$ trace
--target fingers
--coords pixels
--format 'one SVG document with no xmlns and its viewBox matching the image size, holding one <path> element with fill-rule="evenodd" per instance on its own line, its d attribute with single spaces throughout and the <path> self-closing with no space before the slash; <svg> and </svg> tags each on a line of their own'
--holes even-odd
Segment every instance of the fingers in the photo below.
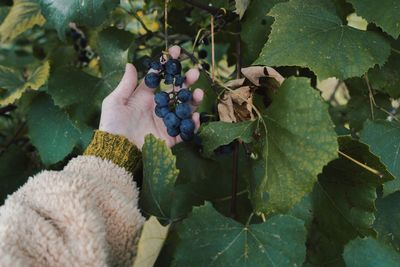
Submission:
<svg viewBox="0 0 400 267">
<path fill-rule="evenodd" d="M 174 59 L 178 59 L 181 53 L 181 48 L 179 46 L 175 45 L 171 47 L 168 50 L 169 55 Z"/>
<path fill-rule="evenodd" d="M 123 101 L 127 101 L 132 94 L 135 89 L 137 85 L 137 73 L 136 69 L 132 64 L 128 63 L 125 68 L 125 72 L 122 79 L 117 87 L 110 95 L 110 96 L 114 97 Z"/>
<path fill-rule="evenodd" d="M 201 89 L 198 88 L 194 90 L 192 96 L 192 101 L 190 105 L 192 109 L 192 111 L 195 111 L 201 103 L 203 99 L 204 95 L 204 91 Z"/>
<path fill-rule="evenodd" d="M 185 77 L 185 81 L 183 85 L 182 84 L 182 88 L 187 88 L 196 83 L 199 78 L 200 74 L 199 70 L 197 68 L 193 68 L 186 72 Z"/>
</svg>

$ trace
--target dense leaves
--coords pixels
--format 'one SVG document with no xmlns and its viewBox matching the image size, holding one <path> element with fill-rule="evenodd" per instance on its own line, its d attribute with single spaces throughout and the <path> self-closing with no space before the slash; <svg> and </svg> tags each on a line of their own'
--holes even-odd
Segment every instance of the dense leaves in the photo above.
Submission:
<svg viewBox="0 0 400 267">
<path fill-rule="evenodd" d="M 140 209 L 147 220 L 139 246 L 136 266 L 213 266 L 397 266 L 399 261 L 400 237 L 399 228 L 400 150 L 399 109 L 400 84 L 399 3 L 393 0 L 374 1 L 370 0 L 218 0 L 214 1 L 108 0 L 91 1 L 71 0 L 16 0 L 0 2 L 0 199 L 12 193 L 32 174 L 46 168 L 60 170 L 72 157 L 82 154 L 98 127 L 102 100 L 119 84 L 126 62 L 134 62 L 140 80 L 145 74 L 147 60 L 158 60 L 169 45 L 178 44 L 183 47 L 180 59 L 183 72 L 193 67 L 201 69 L 200 79 L 191 89 L 202 88 L 205 94 L 198 111 L 206 113 L 197 138 L 170 148 L 153 136 L 147 136 L 143 151 L 143 171 L 138 170 L 133 176 L 140 189 Z M 227 84 L 232 89 L 242 86 L 240 101 L 224 102 L 230 115 L 240 119 L 238 123 L 226 123 L 219 109 L 228 91 Z M 266 73 L 264 67 L 248 68 L 252 64 L 274 66 L 286 79 L 280 87 L 272 72 Z M 214 38 L 211 38 L 211 13 L 214 17 Z M 171 90 L 171 86 L 161 83 L 161 91 Z M 332 79 L 324 81 L 328 77 L 338 77 L 337 85 Z M 139 121 L 137 127 L 144 127 L 147 121 Z M 363 21 L 360 28 L 354 20 Z M 236 79 L 244 72 L 246 78 Z"/>
<path fill-rule="evenodd" d="M 302 221 L 287 215 L 280 215 L 272 217 L 262 224 L 257 224 L 243 225 L 221 215 L 216 212 L 209 202 L 205 206 L 193 209 L 193 214 L 183 222 L 178 231 L 181 240 L 177 247 L 176 258 L 176 266 L 246 266 L 286 266 L 301 265 L 305 256 L 305 230 Z M 195 251 L 200 253 L 191 253 Z"/>
<path fill-rule="evenodd" d="M 376 64 L 383 65 L 386 61 L 390 53 L 390 46 L 382 37 L 372 32 L 364 32 L 342 24 L 341 20 L 335 13 L 335 9 L 330 0 L 292 0 L 288 2 L 278 4 L 268 13 L 275 18 L 269 39 L 255 63 L 274 66 L 291 65 L 307 67 L 314 71 L 320 79 L 335 77 L 343 79 L 361 75 Z"/>
</svg>

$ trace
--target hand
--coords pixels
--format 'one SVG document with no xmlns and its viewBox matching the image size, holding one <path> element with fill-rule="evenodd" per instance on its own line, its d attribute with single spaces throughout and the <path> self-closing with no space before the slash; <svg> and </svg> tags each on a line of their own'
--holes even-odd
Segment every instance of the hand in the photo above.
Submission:
<svg viewBox="0 0 400 267">
<path fill-rule="evenodd" d="M 144 143 L 144 136 L 151 134 L 160 139 L 165 140 L 167 145 L 171 147 L 182 141 L 180 137 L 170 137 L 167 133 L 166 128 L 161 118 L 157 117 L 154 112 L 155 107 L 154 96 L 154 89 L 148 88 L 143 81 L 137 86 L 138 79 L 136 68 L 131 64 L 127 64 L 123 78 L 115 90 L 103 100 L 99 130 L 114 134 L 125 136 L 141 150 Z M 186 74 L 186 81 L 182 88 L 188 88 L 197 81 L 200 75 L 198 69 L 190 69 Z M 192 109 L 195 110 L 202 100 L 204 94 L 201 89 L 195 89 L 193 93 Z M 175 59 L 179 58 L 181 50 L 179 46 L 173 46 L 168 51 L 171 57 Z M 192 116 L 197 131 L 200 125 L 199 113 L 195 112 Z"/>
</svg>

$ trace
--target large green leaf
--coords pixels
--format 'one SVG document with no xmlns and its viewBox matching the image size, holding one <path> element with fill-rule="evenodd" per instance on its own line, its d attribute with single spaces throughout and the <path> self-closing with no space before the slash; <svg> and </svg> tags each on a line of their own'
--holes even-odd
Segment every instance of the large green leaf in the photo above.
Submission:
<svg viewBox="0 0 400 267">
<path fill-rule="evenodd" d="M 113 9 L 117 6 L 120 1 L 116 0 L 101 0 L 91 1 L 71 0 L 67 1 L 63 0 L 37 0 L 40 4 L 43 14 L 50 26 L 55 28 L 58 32 L 59 36 L 63 39 L 65 38 L 65 31 L 71 21 L 79 25 L 83 25 L 93 27 L 100 25 L 108 16 Z"/>
<path fill-rule="evenodd" d="M 267 42 L 255 64 L 278 66 L 293 65 L 309 68 L 316 73 L 319 79 L 324 79 L 330 77 L 335 77 L 342 79 L 361 75 L 376 64 L 383 65 L 390 54 L 390 47 L 388 42 L 374 32 L 364 32 L 342 24 L 341 20 L 336 14 L 336 10 L 333 4 L 328 0 L 293 0 L 278 4 L 268 14 L 276 18 L 272 27 L 272 31 Z"/>
<path fill-rule="evenodd" d="M 400 189 L 400 126 L 398 122 L 390 122 L 381 120 L 373 121 L 368 120 L 364 125 L 364 128 L 361 132 L 361 140 L 370 146 L 371 151 L 380 158 L 382 162 L 386 165 L 388 170 L 396 179 L 385 183 L 383 190 L 385 196 L 394 192 Z"/>
<path fill-rule="evenodd" d="M 134 36 L 130 33 L 123 30 L 119 30 L 115 28 L 107 28 L 99 33 L 96 45 L 96 52 L 99 54 L 100 58 L 102 74 L 105 75 L 117 71 L 121 73 L 124 69 L 125 65 L 128 61 L 128 49 L 134 40 Z"/>
<path fill-rule="evenodd" d="M 66 113 L 54 104 L 50 96 L 43 94 L 35 99 L 31 106 L 31 110 L 28 114 L 27 121 L 29 130 L 28 134 L 32 143 L 38 150 L 41 158 L 44 164 L 52 164 L 64 159 L 67 155 L 71 153 L 73 149 L 80 139 L 80 132 L 76 129 Z"/>
<path fill-rule="evenodd" d="M 378 199 L 376 202 L 377 210 L 376 219 L 374 223 L 374 228 L 377 230 L 379 239 L 391 244 L 397 251 L 400 251 L 400 196 L 400 192 L 396 192 L 386 197 Z"/>
<path fill-rule="evenodd" d="M 277 3 L 285 1 L 286 0 L 274 0 L 270 1 L 260 0 L 253 0 L 248 7 L 246 14 L 243 19 L 241 25 L 241 37 L 243 44 L 242 57 L 245 65 L 249 65 L 256 60 L 268 38 L 268 36 L 271 30 L 271 26 L 274 20 L 272 16 L 267 16 L 267 14 L 273 6 Z"/>
<path fill-rule="evenodd" d="M 175 184 L 179 171 L 175 165 L 176 159 L 169 148 L 166 146 L 165 142 L 156 138 L 152 134 L 145 136 L 145 142 L 142 149 L 143 159 L 143 183 L 141 192 L 140 203 L 143 212 L 157 217 L 162 222 L 169 222 L 171 218 L 172 203 L 174 200 Z"/>
<path fill-rule="evenodd" d="M 230 143 L 236 139 L 239 139 L 246 143 L 252 142 L 253 138 L 253 134 L 257 125 L 260 124 L 255 121 L 247 121 L 243 122 L 236 123 L 220 122 L 213 122 L 209 123 L 201 129 L 200 136 L 201 137 L 205 155 L 209 156 L 213 153 L 215 149 L 222 145 L 226 145 Z"/>
<path fill-rule="evenodd" d="M 388 60 L 384 66 L 380 67 L 376 66 L 368 72 L 369 81 L 374 89 L 379 90 L 390 95 L 391 97 L 396 98 L 400 98 L 400 38 L 395 42 L 393 42 L 392 47 L 392 52 Z"/>
<path fill-rule="evenodd" d="M 379 1 L 371 0 L 348 0 L 354 7 L 357 14 L 361 16 L 370 22 L 374 22 L 379 26 L 386 32 L 390 34 L 393 38 L 397 39 L 400 34 L 400 2 L 397 0 L 383 0 Z"/>
<path fill-rule="evenodd" d="M 45 23 L 45 19 L 41 14 L 40 8 L 36 0 L 14 0 L 14 3 L 9 13 L 3 22 L 0 26 L 0 39 L 2 42 L 9 41 L 13 39 L 22 33 L 36 25 L 42 25 Z"/>
<path fill-rule="evenodd" d="M 22 95 L 27 89 L 37 90 L 46 83 L 49 76 L 50 68 L 49 62 L 47 61 L 41 65 L 33 70 L 28 72 L 28 77 L 24 77 L 22 72 L 18 71 L 18 70 L 2 66 L 0 66 L 0 106 L 9 104 L 13 103 L 22 96 Z M 5 89 L 5 92 L 1 92 L 1 89 Z"/>
<path fill-rule="evenodd" d="M 353 140 L 349 137 L 343 137 L 339 139 L 340 147 L 340 151 L 346 155 L 332 161 L 324 168 L 314 189 L 312 196 L 314 218 L 313 222 L 314 226 L 313 233 L 317 231 L 322 238 L 310 241 L 310 248 L 315 249 L 314 261 L 317 256 L 319 260 L 318 265 L 324 266 L 330 262 L 342 262 L 341 256 L 344 245 L 350 240 L 358 236 L 376 235 L 373 229 L 375 207 L 374 203 L 377 197 L 376 192 L 376 188 L 384 182 L 393 178 L 378 158 L 370 152 L 368 146 L 357 141 Z M 356 163 L 354 160 L 367 166 L 378 172 L 374 173 Z"/>
<path fill-rule="evenodd" d="M 255 159 L 252 170 L 254 174 L 250 183 L 254 184 L 252 191 L 267 192 L 268 196 L 253 196 L 253 203 L 256 211 L 267 212 L 285 212 L 312 190 L 314 184 L 317 179 L 317 175 L 328 162 L 337 157 L 337 147 L 336 134 L 328 110 L 328 106 L 323 101 L 318 92 L 309 85 L 309 80 L 304 78 L 288 78 L 272 97 L 272 103 L 263 116 L 267 129 L 267 141 L 258 141 L 257 147 L 262 150 Z M 265 199 L 269 199 L 268 204 L 264 203 Z"/>
<path fill-rule="evenodd" d="M 392 267 L 399 266 L 400 258 L 400 254 L 390 246 L 382 242 L 369 237 L 364 239 L 358 238 L 350 242 L 346 247 L 344 253 L 344 258 L 347 266 L 350 267 Z"/>
<path fill-rule="evenodd" d="M 195 267 L 212 266 L 218 267 L 233 266 L 247 266 L 251 267 L 268 266 L 300 266 L 305 258 L 305 244 L 306 232 L 302 221 L 287 215 L 280 215 L 272 217 L 262 224 L 243 225 L 231 219 L 225 217 L 215 211 L 209 202 L 205 206 L 198 208 L 194 208 L 192 215 L 179 226 L 178 233 L 181 240 L 177 248 L 175 256 L 175 266 L 191 266 Z"/>
</svg>

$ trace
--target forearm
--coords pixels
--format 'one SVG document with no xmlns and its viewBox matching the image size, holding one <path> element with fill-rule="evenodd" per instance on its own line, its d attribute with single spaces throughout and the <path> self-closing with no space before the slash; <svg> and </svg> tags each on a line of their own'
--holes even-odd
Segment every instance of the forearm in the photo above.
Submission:
<svg viewBox="0 0 400 267">
<path fill-rule="evenodd" d="M 9 266 L 8 262 L 21 261 L 21 266 L 34 265 L 38 267 L 52 262 L 51 266 L 107 266 L 111 263 L 124 266 L 130 264 L 135 253 L 135 244 L 144 220 L 138 209 L 138 191 L 131 175 L 127 170 L 133 171 L 140 163 L 140 153 L 127 139 L 97 131 L 94 138 L 84 155 L 73 159 L 61 172 L 45 171 L 29 179 L 27 183 L 11 196 L 7 200 L 4 206 L 0 208 L 0 266 Z"/>
</svg>

